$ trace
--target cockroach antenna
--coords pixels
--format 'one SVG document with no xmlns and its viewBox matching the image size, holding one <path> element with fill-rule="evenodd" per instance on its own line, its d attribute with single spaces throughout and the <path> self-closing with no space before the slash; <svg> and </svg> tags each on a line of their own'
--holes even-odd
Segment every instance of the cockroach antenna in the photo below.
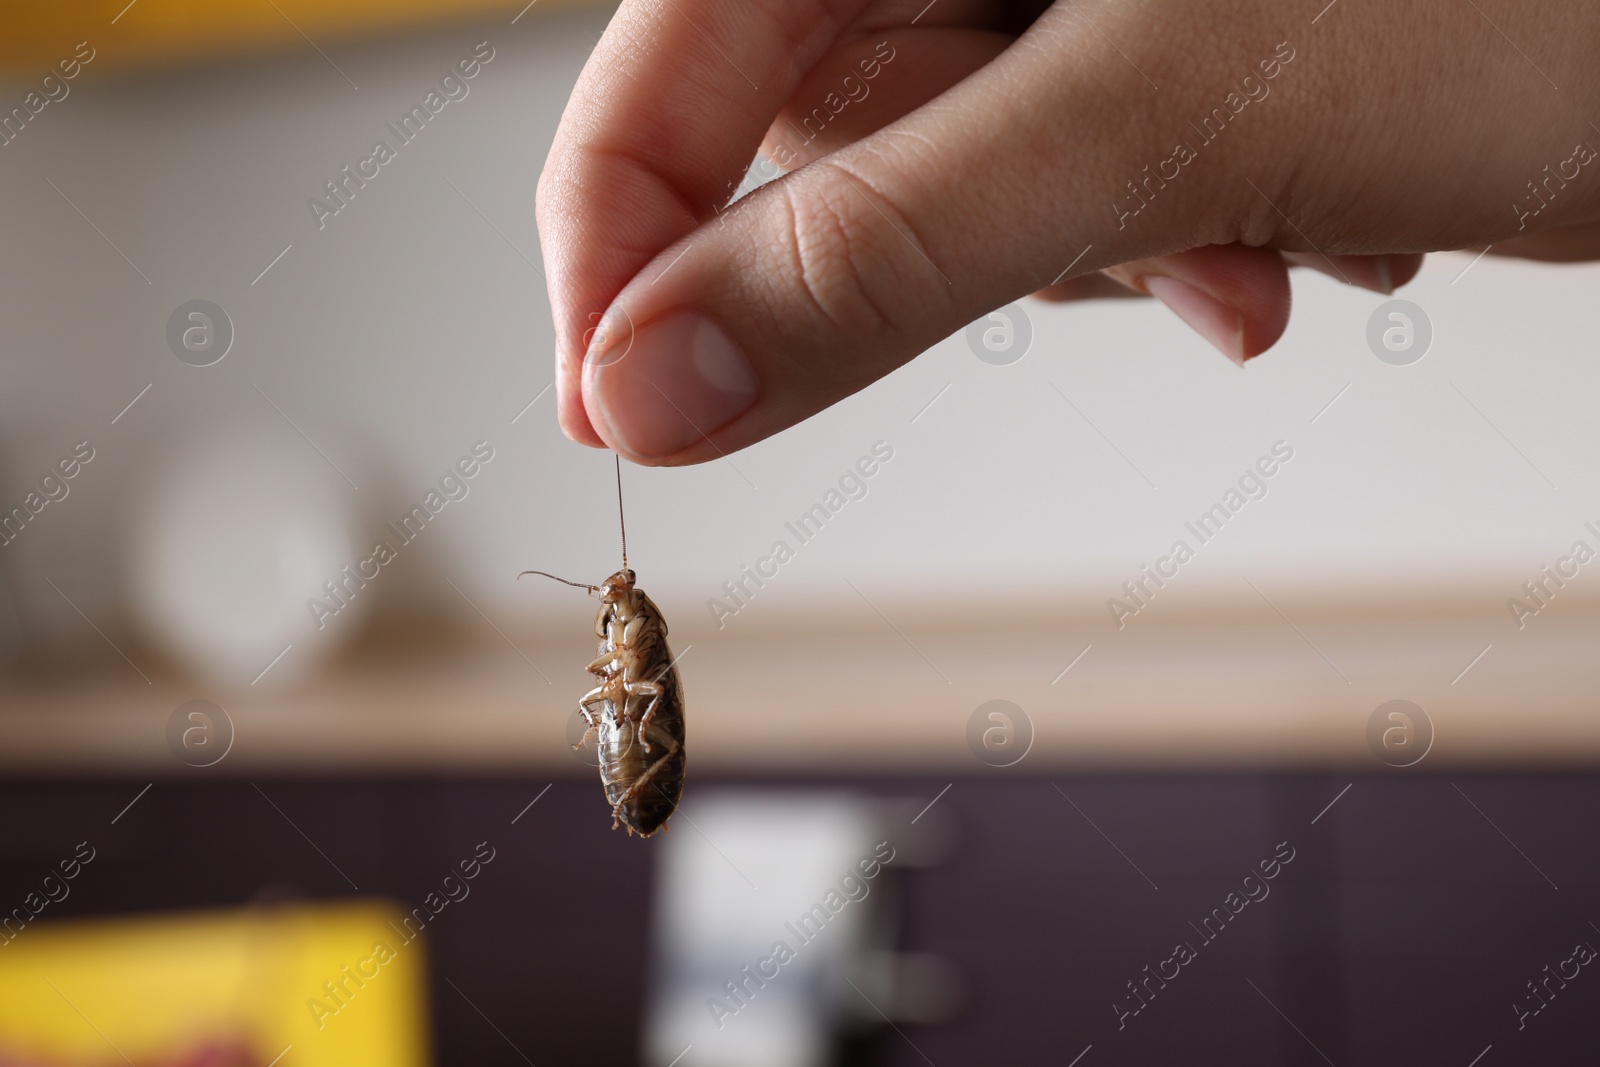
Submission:
<svg viewBox="0 0 1600 1067">
<path fill-rule="evenodd" d="M 615 456 L 619 519 L 619 526 L 621 533 L 623 572 L 627 571 L 627 556 L 625 518 L 623 508 L 620 466 L 620 456 Z M 574 587 L 585 589 L 591 593 L 598 592 L 601 586 L 567 580 L 544 571 L 530 570 L 521 572 L 516 576 L 519 580 L 523 576 L 531 574 L 543 576 Z"/>
<path fill-rule="evenodd" d="M 530 570 L 518 573 L 517 578 L 530 574 L 543 576 L 571 586 L 585 589 L 592 593 L 598 591 L 600 587 L 584 583 L 570 581 L 546 572 L 534 570 Z"/>
<path fill-rule="evenodd" d="M 621 478 L 620 471 L 620 455 L 613 455 L 616 462 L 616 474 L 619 515 L 619 527 L 621 532 L 622 554 L 622 571 L 627 571 L 626 533 L 623 506 Z"/>
</svg>

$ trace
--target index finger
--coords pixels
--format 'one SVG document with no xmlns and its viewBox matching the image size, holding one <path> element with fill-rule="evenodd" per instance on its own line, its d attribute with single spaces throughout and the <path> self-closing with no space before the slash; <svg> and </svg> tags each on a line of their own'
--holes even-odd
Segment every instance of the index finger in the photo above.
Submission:
<svg viewBox="0 0 1600 1067">
<path fill-rule="evenodd" d="M 869 0 L 625 0 L 584 68 L 560 124 L 538 186 L 537 215 L 556 330 L 556 381 L 560 421 L 568 436 L 591 445 L 603 444 L 584 413 L 579 377 L 588 337 L 619 290 L 663 249 L 684 237 L 726 204 L 775 116 L 804 76 Z"/>
</svg>

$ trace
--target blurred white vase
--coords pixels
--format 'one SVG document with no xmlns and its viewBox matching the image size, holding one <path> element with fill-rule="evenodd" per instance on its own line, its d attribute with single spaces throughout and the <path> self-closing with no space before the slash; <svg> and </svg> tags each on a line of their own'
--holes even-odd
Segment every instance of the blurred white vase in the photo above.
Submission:
<svg viewBox="0 0 1600 1067">
<path fill-rule="evenodd" d="M 355 634 L 371 597 L 355 597 L 320 629 L 307 601 L 314 597 L 332 605 L 323 585 L 356 560 L 353 535 L 359 515 L 353 486 L 289 426 L 282 422 L 204 425 L 149 455 L 138 491 L 129 494 L 124 582 L 132 617 L 144 635 L 200 680 L 227 690 L 280 688 L 304 677 Z"/>
</svg>

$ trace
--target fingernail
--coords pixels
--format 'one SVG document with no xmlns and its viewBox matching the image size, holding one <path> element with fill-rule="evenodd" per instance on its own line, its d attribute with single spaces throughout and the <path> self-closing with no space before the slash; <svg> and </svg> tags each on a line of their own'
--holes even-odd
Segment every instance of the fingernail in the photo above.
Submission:
<svg viewBox="0 0 1600 1067">
<path fill-rule="evenodd" d="M 1391 296 L 1395 287 L 1395 269 L 1392 256 L 1386 255 L 1323 254 L 1315 252 L 1285 252 L 1281 255 L 1289 263 L 1310 268 L 1350 285 Z"/>
<path fill-rule="evenodd" d="M 1390 279 L 1396 289 L 1410 282 L 1420 271 L 1425 257 L 1421 254 L 1396 254 L 1389 257 L 1390 265 Z"/>
<path fill-rule="evenodd" d="M 1149 275 L 1140 280 L 1147 290 L 1232 361 L 1242 367 L 1244 363 L 1244 318 L 1240 312 L 1224 304 L 1191 285 L 1170 277 Z"/>
<path fill-rule="evenodd" d="M 624 451 L 642 458 L 667 457 L 710 435 L 752 407 L 760 394 L 760 382 L 747 356 L 716 322 L 700 312 L 683 309 L 654 320 L 637 330 L 624 356 L 609 364 L 592 368 L 593 392 L 608 439 Z"/>
</svg>

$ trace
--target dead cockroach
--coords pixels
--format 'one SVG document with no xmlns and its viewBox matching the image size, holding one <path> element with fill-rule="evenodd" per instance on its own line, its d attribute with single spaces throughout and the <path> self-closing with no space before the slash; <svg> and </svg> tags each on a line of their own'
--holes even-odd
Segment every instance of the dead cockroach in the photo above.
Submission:
<svg viewBox="0 0 1600 1067">
<path fill-rule="evenodd" d="M 589 728 L 575 749 L 598 733 L 600 775 L 613 815 L 613 830 L 619 825 L 646 838 L 665 826 L 681 798 L 685 771 L 685 723 L 682 685 L 666 640 L 668 628 L 660 609 L 636 584 L 636 574 L 628 567 L 618 458 L 617 467 L 619 522 L 622 532 L 622 568 L 598 586 L 572 582 L 541 571 L 526 571 L 521 574 L 536 574 L 587 590 L 601 600 L 594 631 L 600 639 L 598 655 L 587 667 L 601 682 L 579 700 L 579 710 Z"/>
</svg>

